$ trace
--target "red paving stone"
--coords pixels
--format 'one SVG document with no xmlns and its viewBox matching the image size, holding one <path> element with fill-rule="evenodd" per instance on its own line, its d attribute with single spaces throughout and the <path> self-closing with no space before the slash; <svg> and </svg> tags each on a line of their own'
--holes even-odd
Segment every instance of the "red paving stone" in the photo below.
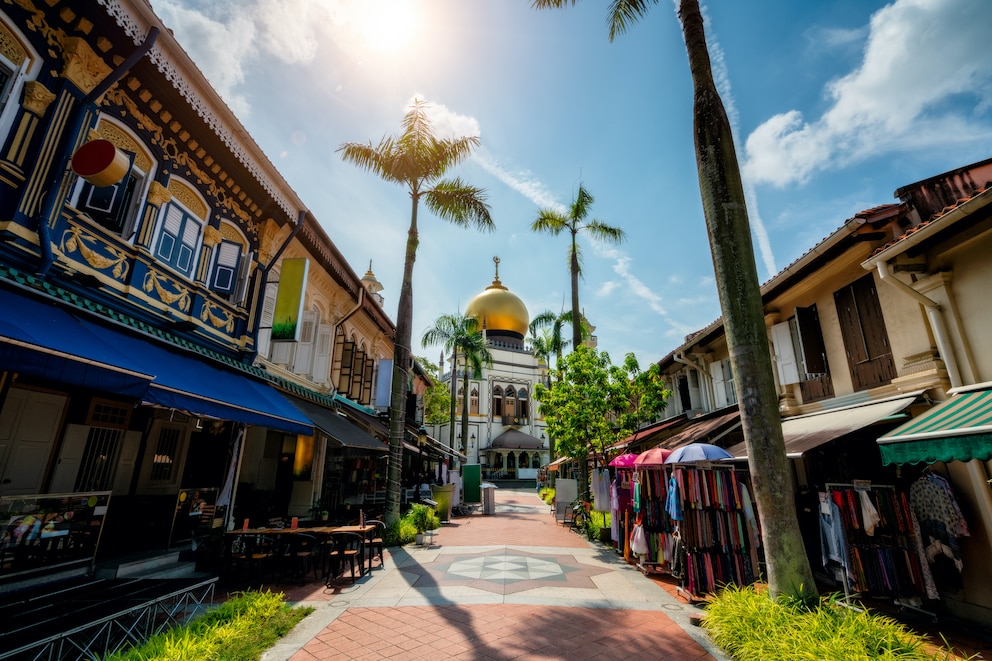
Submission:
<svg viewBox="0 0 992 661">
<path fill-rule="evenodd" d="M 360 606 L 348 608 L 293 655 L 289 661 L 380 659 L 402 660 L 423 659 L 533 660 L 544 659 L 623 659 L 638 658 L 711 661 L 715 658 L 664 613 L 655 611 L 500 603 L 369 608 Z M 457 517 L 442 526 L 435 540 L 438 547 L 542 547 L 572 549 L 590 548 L 582 536 L 555 522 L 548 507 L 537 496 L 521 491 L 499 490 L 496 495 L 498 514 Z M 286 590 L 289 600 L 333 600 L 339 595 L 320 586 Z M 441 570 L 428 569 L 431 564 L 445 565 L 440 555 L 437 563 L 429 563 L 415 571 L 405 568 L 406 573 L 446 585 L 454 585 L 460 582 L 446 580 Z M 609 570 L 595 570 L 586 574 L 599 574 Z"/>
</svg>

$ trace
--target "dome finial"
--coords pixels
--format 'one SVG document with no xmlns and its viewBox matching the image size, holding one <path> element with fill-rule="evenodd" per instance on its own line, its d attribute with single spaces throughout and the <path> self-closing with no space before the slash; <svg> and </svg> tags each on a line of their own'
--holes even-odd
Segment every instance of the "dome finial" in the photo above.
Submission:
<svg viewBox="0 0 992 661">
<path fill-rule="evenodd" d="M 504 287 L 499 279 L 499 265 L 501 260 L 498 256 L 494 256 L 493 261 L 495 265 L 495 276 L 493 281 L 491 285 L 486 289 L 500 289 L 505 290 L 508 288 Z"/>
</svg>

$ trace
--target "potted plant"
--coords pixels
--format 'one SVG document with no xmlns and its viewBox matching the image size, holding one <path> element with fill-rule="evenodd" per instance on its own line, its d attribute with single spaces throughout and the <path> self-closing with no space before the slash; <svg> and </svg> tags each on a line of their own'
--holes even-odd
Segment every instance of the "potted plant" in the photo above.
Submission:
<svg viewBox="0 0 992 661">
<path fill-rule="evenodd" d="M 412 505 L 410 517 L 412 522 L 416 529 L 416 544 L 423 544 L 425 531 L 436 529 L 436 516 L 433 509 L 426 505 L 420 503 L 416 503 Z"/>
<path fill-rule="evenodd" d="M 327 521 L 329 517 L 329 511 L 322 498 L 318 497 L 314 499 L 312 506 L 309 511 L 310 515 L 313 520 Z"/>
</svg>

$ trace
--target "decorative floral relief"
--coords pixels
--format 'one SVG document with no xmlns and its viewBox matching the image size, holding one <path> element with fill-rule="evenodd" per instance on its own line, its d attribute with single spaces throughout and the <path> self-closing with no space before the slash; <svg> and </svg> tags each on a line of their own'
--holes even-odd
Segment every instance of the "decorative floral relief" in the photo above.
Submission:
<svg viewBox="0 0 992 661">
<path fill-rule="evenodd" d="M 150 293 L 154 291 L 160 300 L 170 305 L 175 304 L 178 309 L 182 311 L 188 312 L 191 300 L 188 288 L 177 283 L 170 278 L 151 268 L 144 278 L 142 287 L 145 292 Z M 170 291 L 164 287 L 169 284 L 175 291 Z"/>
<path fill-rule="evenodd" d="M 227 333 L 232 333 L 234 329 L 234 315 L 216 306 L 206 299 L 204 301 L 200 316 L 202 321 L 207 321 L 217 328 L 223 328 Z"/>
<path fill-rule="evenodd" d="M 64 254 L 78 252 L 89 265 L 98 270 L 103 271 L 112 267 L 111 273 L 116 280 L 123 280 L 129 269 L 127 253 L 105 243 L 95 236 L 85 233 L 80 227 L 72 227 L 63 233 L 59 248 Z M 107 256 L 99 253 L 96 249 L 102 249 L 112 256 Z"/>
</svg>

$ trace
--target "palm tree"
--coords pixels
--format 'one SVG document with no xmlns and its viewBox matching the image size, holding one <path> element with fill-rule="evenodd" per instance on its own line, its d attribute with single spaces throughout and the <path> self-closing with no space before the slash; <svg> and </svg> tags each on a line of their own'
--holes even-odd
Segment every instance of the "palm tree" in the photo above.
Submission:
<svg viewBox="0 0 992 661">
<path fill-rule="evenodd" d="M 817 592 L 795 513 L 791 472 L 786 454 L 758 279 L 744 193 L 729 120 L 714 81 L 698 0 L 680 0 L 678 13 L 682 26 L 693 83 L 695 152 L 704 213 L 735 381 L 739 386 L 741 418 L 765 550 L 770 596 L 775 597 L 785 594 L 814 599 Z M 609 6 L 610 40 L 641 18 L 657 0 L 612 0 Z M 532 0 L 535 8 L 559 8 L 578 0 Z"/>
<path fill-rule="evenodd" d="M 338 147 L 343 159 L 407 189 L 412 207 L 396 321 L 389 413 L 390 442 L 385 509 L 386 524 L 392 524 L 400 518 L 400 474 L 404 436 L 408 374 L 411 367 L 411 346 L 413 310 L 412 274 L 419 240 L 417 221 L 420 200 L 440 218 L 462 227 L 474 226 L 481 230 L 491 231 L 494 227 L 484 189 L 470 186 L 458 178 L 444 178 L 449 169 L 467 157 L 480 142 L 478 137 L 437 138 L 427 113 L 428 103 L 416 99 L 402 120 L 402 133 L 398 136 L 384 136 L 378 144 L 347 142 Z"/>
<path fill-rule="evenodd" d="M 481 379 L 483 366 L 492 367 L 493 358 L 481 329 L 480 321 L 475 316 L 443 315 L 435 320 L 434 325 L 425 332 L 421 343 L 425 347 L 441 344 L 446 351 L 451 351 L 456 357 L 456 363 L 459 355 L 465 360 L 465 368 L 463 372 L 461 436 L 461 454 L 467 455 L 469 403 L 469 367 L 472 372 L 472 378 Z M 453 386 L 456 374 L 453 367 L 451 377 Z M 454 424 L 454 414 L 452 409 L 452 428 Z"/>
<path fill-rule="evenodd" d="M 564 350 L 570 344 L 563 336 L 563 329 L 566 325 L 570 325 L 572 320 L 571 310 L 557 313 L 547 310 L 534 317 L 530 324 L 529 329 L 533 338 L 532 343 L 535 347 L 540 346 L 539 341 L 545 345 L 543 354 L 537 354 L 544 357 L 550 364 L 550 355 L 554 354 L 556 361 L 560 361 Z M 546 336 L 538 336 L 538 330 L 545 330 Z"/>
<path fill-rule="evenodd" d="M 567 230 L 571 236 L 569 255 L 571 282 L 571 304 L 572 346 L 577 348 L 582 342 L 582 329 L 578 290 L 578 282 L 581 271 L 579 249 L 577 243 L 577 235 L 579 231 L 584 230 L 595 238 L 619 245 L 626 238 L 623 229 L 607 225 L 598 220 L 584 222 L 594 200 L 593 196 L 580 184 L 577 195 L 566 214 L 556 209 L 547 208 L 540 210 L 537 218 L 533 221 L 531 229 L 536 232 L 557 235 Z"/>
</svg>

